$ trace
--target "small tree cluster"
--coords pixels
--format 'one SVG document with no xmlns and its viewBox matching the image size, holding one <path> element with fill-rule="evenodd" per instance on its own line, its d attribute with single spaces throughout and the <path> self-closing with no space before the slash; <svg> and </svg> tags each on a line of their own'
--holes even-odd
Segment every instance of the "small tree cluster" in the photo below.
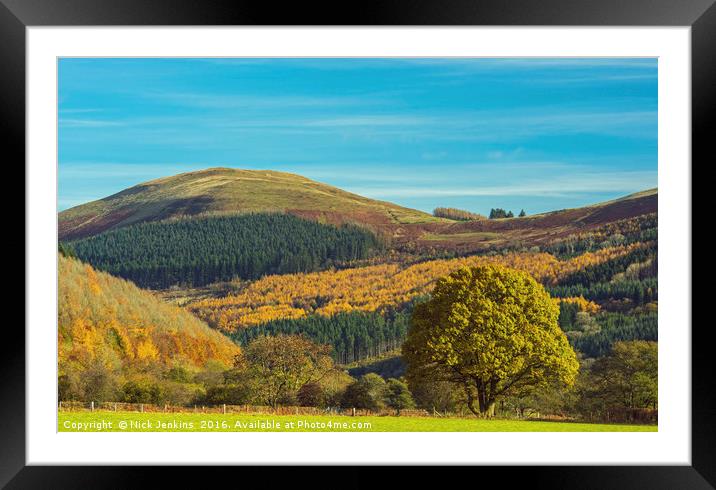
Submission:
<svg viewBox="0 0 716 490">
<path fill-rule="evenodd" d="M 489 215 L 489 219 L 494 219 L 513 218 L 514 216 L 513 212 L 511 211 L 507 211 L 501 208 L 492 208 Z"/>
<path fill-rule="evenodd" d="M 639 341 L 616 342 L 609 354 L 596 360 L 585 370 L 580 378 L 577 386 L 580 396 L 578 410 L 585 414 L 600 414 L 609 410 L 655 409 L 658 407 L 658 343 L 650 341 L 637 340 Z"/>
<path fill-rule="evenodd" d="M 442 207 L 438 207 L 434 209 L 433 214 L 436 217 L 440 217 L 455 220 L 462 221 L 466 221 L 481 220 L 486 218 L 480 214 L 456 208 Z"/>
<path fill-rule="evenodd" d="M 391 378 L 386 381 L 376 373 L 368 373 L 352 383 L 346 388 L 341 400 L 341 406 L 345 408 L 356 408 L 376 411 L 388 407 L 398 411 L 414 407 L 414 401 L 406 383 L 397 379 Z"/>
</svg>

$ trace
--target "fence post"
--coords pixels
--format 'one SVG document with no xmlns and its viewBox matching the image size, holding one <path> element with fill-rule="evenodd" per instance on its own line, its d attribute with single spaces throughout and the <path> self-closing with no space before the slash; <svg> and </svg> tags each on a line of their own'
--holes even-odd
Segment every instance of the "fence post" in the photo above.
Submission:
<svg viewBox="0 0 716 490">
<path fill-rule="evenodd" d="M 94 411 L 94 401 L 91 401 L 91 411 Z"/>
<path fill-rule="evenodd" d="M 143 403 L 141 403 L 140 406 L 140 412 L 143 413 Z"/>
<path fill-rule="evenodd" d="M 116 413 L 117 409 L 117 404 L 115 401 L 114 406 L 114 410 Z"/>
<path fill-rule="evenodd" d="M 62 408 L 62 401 L 59 401 L 59 410 L 63 409 Z"/>
<path fill-rule="evenodd" d="M 226 405 L 224 402 L 223 407 L 223 413 L 226 414 Z"/>
<path fill-rule="evenodd" d="M 352 409 L 352 416 L 355 416 L 356 414 L 356 409 L 354 406 Z"/>
<path fill-rule="evenodd" d="M 165 404 L 164 407 L 164 411 L 166 414 L 167 410 L 167 404 Z"/>
</svg>

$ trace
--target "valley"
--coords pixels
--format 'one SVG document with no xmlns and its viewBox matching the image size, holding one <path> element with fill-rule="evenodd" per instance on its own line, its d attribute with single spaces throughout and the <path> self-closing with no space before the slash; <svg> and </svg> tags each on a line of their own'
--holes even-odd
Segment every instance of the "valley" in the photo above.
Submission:
<svg viewBox="0 0 716 490">
<path fill-rule="evenodd" d="M 408 332 L 414 306 L 429 299 L 437 281 L 464 267 L 498 266 L 526 273 L 548 291 L 559 313 L 558 325 L 579 355 L 586 377 L 594 363 L 609 356 L 615 344 L 658 341 L 657 228 L 658 193 L 653 189 L 604 203 L 523 217 L 495 219 L 444 207 L 438 216 L 353 194 L 289 173 L 216 168 L 145 182 L 114 195 L 59 213 L 60 267 L 59 328 L 61 397 L 66 399 L 180 404 L 258 402 L 237 370 L 242 356 L 258 338 L 298 335 L 325 347 L 336 369 L 316 383 L 325 403 L 339 404 L 349 386 L 368 372 L 388 382 L 401 372 L 399 352 Z M 444 410 L 457 410 L 464 402 L 458 392 L 435 387 L 413 393 L 417 406 L 442 406 Z M 576 413 L 590 409 L 585 397 L 578 408 L 555 400 L 533 399 L 528 403 Z M 518 397 L 508 400 L 512 411 L 525 401 Z M 297 404 L 295 391 L 282 404 Z M 355 367 L 373 365 L 378 366 L 355 372 Z"/>
</svg>

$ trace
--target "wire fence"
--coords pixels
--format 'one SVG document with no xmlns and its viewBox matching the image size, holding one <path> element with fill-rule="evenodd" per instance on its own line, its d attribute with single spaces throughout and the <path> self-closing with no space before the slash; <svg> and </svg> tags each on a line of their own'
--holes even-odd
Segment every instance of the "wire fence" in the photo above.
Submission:
<svg viewBox="0 0 716 490">
<path fill-rule="evenodd" d="M 586 414 L 583 418 L 586 422 L 617 423 L 652 424 L 658 423 L 658 409 L 640 408 L 624 408 L 622 409 L 612 409 L 602 412 Z"/>
<path fill-rule="evenodd" d="M 352 416 L 394 416 L 417 417 L 434 417 L 445 418 L 449 417 L 470 418 L 475 416 L 463 411 L 459 413 L 432 411 L 421 409 L 392 409 L 372 410 L 352 408 L 341 408 L 333 407 L 327 408 L 296 406 L 279 406 L 275 407 L 251 405 L 205 405 L 179 406 L 166 404 L 162 405 L 141 403 L 60 401 L 58 405 L 58 411 L 109 411 L 122 412 L 179 413 L 236 414 L 273 415 L 329 415 Z M 526 417 L 506 417 L 511 418 L 550 421 L 564 421 L 598 423 L 622 423 L 653 424 L 658 423 L 658 409 L 622 409 L 603 412 L 586 414 L 578 418 L 534 413 Z"/>
<path fill-rule="evenodd" d="M 203 405 L 185 406 L 147 404 L 143 403 L 101 402 L 60 401 L 57 408 L 61 411 L 108 411 L 162 413 L 201 413 L 224 414 L 250 414 L 273 415 L 325 415 L 362 416 L 415 416 L 427 417 L 432 415 L 427 411 L 420 409 L 404 409 L 399 411 L 395 409 L 387 409 L 375 411 L 363 409 L 347 408 L 328 408 L 293 406 L 279 406 L 275 407 L 248 405 L 230 405 L 226 404 L 207 406 Z"/>
</svg>

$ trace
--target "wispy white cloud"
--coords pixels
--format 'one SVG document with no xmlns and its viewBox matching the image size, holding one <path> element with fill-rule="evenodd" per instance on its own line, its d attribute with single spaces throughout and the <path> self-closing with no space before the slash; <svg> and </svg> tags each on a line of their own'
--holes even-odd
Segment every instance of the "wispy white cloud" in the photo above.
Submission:
<svg viewBox="0 0 716 490">
<path fill-rule="evenodd" d="M 178 92 L 145 92 L 140 95 L 145 98 L 170 104 L 205 109 L 235 109 L 258 108 L 278 108 L 283 109 L 354 105 L 365 103 L 365 100 L 358 97 L 310 96 L 276 95 L 267 96 L 244 94 L 225 94 Z"/>
<path fill-rule="evenodd" d="M 358 163 L 351 163 L 343 162 L 339 165 L 325 166 L 319 167 L 308 165 L 295 165 L 287 170 L 299 173 L 318 181 L 335 182 L 346 186 L 355 185 L 359 187 L 363 185 L 369 185 L 373 188 L 387 183 L 398 184 L 430 184 L 435 182 L 436 176 L 432 173 L 423 173 L 416 168 L 408 174 L 397 164 L 385 163 L 369 165 Z"/>
<path fill-rule="evenodd" d="M 387 199 L 441 197 L 519 196 L 550 197 L 566 196 L 572 194 L 597 193 L 605 192 L 612 193 L 628 193 L 656 186 L 657 180 L 656 172 L 644 171 L 632 171 L 630 172 L 595 172 L 567 175 L 551 174 L 542 179 L 527 180 L 512 184 L 508 183 L 480 184 L 478 179 L 475 185 L 449 186 L 434 185 L 422 187 L 411 186 L 387 187 L 352 187 L 352 191 L 373 198 Z M 492 180 L 486 177 L 486 181 Z"/>
<path fill-rule="evenodd" d="M 436 120 L 430 117 L 395 115 L 371 115 L 357 115 L 344 117 L 330 118 L 322 118 L 308 119 L 297 124 L 306 127 L 354 127 L 397 126 L 409 126 L 435 124 Z"/>
<path fill-rule="evenodd" d="M 539 108 L 519 113 L 502 111 L 467 112 L 425 116 L 417 115 L 356 115 L 337 118 L 310 118 L 292 121 L 288 126 L 340 131 L 344 134 L 346 130 L 352 128 L 361 129 L 364 136 L 366 129 L 374 129 L 374 136 L 412 136 L 429 139 L 481 141 L 516 139 L 547 135 L 590 134 L 638 137 L 656 137 L 657 111 L 627 111 L 613 112 L 589 110 L 569 110 L 550 108 Z"/>
<path fill-rule="evenodd" d="M 215 166 L 202 163 L 168 163 L 152 162 L 148 163 L 130 162 L 62 162 L 57 176 L 61 179 L 72 179 L 76 178 L 89 179 L 104 179 L 133 178 L 137 179 L 137 183 L 141 182 L 141 179 L 158 177 Z"/>
<path fill-rule="evenodd" d="M 401 58 L 400 62 L 420 65 L 450 67 L 456 66 L 478 70 L 488 68 L 520 68 L 533 70 L 545 67 L 564 68 L 568 69 L 583 68 L 587 69 L 604 68 L 654 69 L 657 65 L 657 58 L 626 58 L 612 57 L 608 58 L 588 57 L 571 58 L 567 57 L 516 57 L 512 58 L 504 57 L 443 57 L 439 58 Z"/>
<path fill-rule="evenodd" d="M 58 122 L 61 127 L 72 128 L 93 128 L 113 126 L 120 126 L 124 124 L 123 122 L 116 120 L 87 119 L 74 119 L 60 118 Z"/>
<path fill-rule="evenodd" d="M 342 116 L 322 115 L 304 115 L 296 118 L 290 114 L 276 115 L 220 114 L 199 118 L 189 115 L 144 118 L 108 119 L 60 119 L 60 127 L 78 130 L 88 130 L 110 126 L 118 129 L 100 136 L 107 140 L 143 141 L 149 144 L 175 143 L 182 144 L 206 144 L 226 142 L 228 134 L 279 135 L 312 135 L 317 136 L 335 134 L 344 139 L 398 139 L 402 141 L 462 141 L 491 142 L 516 141 L 543 136 L 560 136 L 582 134 L 640 138 L 657 138 L 657 111 L 603 111 L 587 108 L 566 109 L 546 107 L 521 111 L 464 111 L 459 113 L 427 114 L 412 112 L 375 114 L 343 112 Z M 70 141 L 72 135 L 64 135 Z"/>
<path fill-rule="evenodd" d="M 418 59 L 407 62 L 417 65 L 431 66 L 440 68 L 426 76 L 441 85 L 462 85 L 476 78 L 489 79 L 497 82 L 501 80 L 518 85 L 560 85 L 619 82 L 634 82 L 658 79 L 657 62 L 656 58 L 475 58 L 445 58 L 443 59 Z M 516 72 L 524 76 L 514 77 Z"/>
<path fill-rule="evenodd" d="M 533 110 L 527 116 L 513 113 L 508 115 L 490 114 L 483 118 L 477 113 L 472 124 L 474 128 L 480 128 L 487 132 L 511 131 L 516 135 L 538 135 L 551 134 L 555 135 L 585 133 L 624 136 L 656 136 L 657 111 L 598 111 L 588 110 L 584 111 L 558 110 L 551 108 L 545 108 L 544 113 L 540 114 Z"/>
<path fill-rule="evenodd" d="M 306 57 L 304 58 L 281 58 L 281 62 L 287 66 L 305 68 L 315 70 L 347 71 L 368 68 L 383 68 L 394 69 L 402 65 L 411 66 L 464 67 L 474 69 L 514 68 L 537 69 L 543 67 L 574 68 L 653 68 L 656 64 L 656 58 L 617 58 L 581 57 L 577 58 L 563 57 L 437 57 L 430 58 L 420 57 L 399 57 L 381 58 L 359 57 L 350 58 L 320 57 Z M 238 57 L 236 58 L 196 58 L 195 61 L 216 65 L 229 66 L 272 66 L 277 62 L 277 58 L 264 58 Z"/>
<path fill-rule="evenodd" d="M 59 113 L 62 114 L 74 114 L 91 113 L 100 112 L 100 109 L 92 108 L 59 108 Z"/>
<path fill-rule="evenodd" d="M 572 76 L 556 78 L 536 78 L 525 80 L 525 83 L 532 83 L 556 85 L 560 84 L 577 83 L 592 83 L 615 82 L 633 81 L 640 80 L 657 80 L 659 74 L 655 73 L 643 74 L 606 75 L 602 74 L 597 74 L 589 76 Z"/>
<path fill-rule="evenodd" d="M 57 205 L 60 211 L 89 202 L 97 199 L 96 196 L 69 196 L 62 198 L 57 199 Z"/>
</svg>

